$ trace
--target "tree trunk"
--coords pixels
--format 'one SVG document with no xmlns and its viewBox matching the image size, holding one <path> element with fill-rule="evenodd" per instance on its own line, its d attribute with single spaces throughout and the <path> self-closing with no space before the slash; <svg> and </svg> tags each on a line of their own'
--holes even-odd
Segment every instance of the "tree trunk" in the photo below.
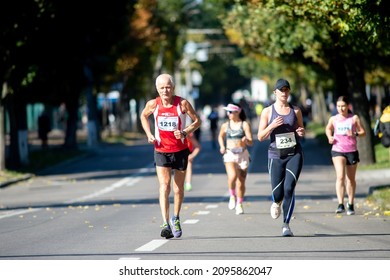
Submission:
<svg viewBox="0 0 390 280">
<path fill-rule="evenodd" d="M 26 108 L 27 106 L 25 101 L 19 99 L 15 101 L 16 115 L 17 123 L 18 143 L 18 147 L 20 159 L 21 166 L 25 166 L 29 164 L 28 133 L 27 116 L 27 112 Z"/>
<path fill-rule="evenodd" d="M 360 156 L 360 160 L 361 164 L 366 165 L 375 163 L 374 141 L 374 137 L 373 132 L 371 128 L 371 120 L 369 112 L 369 102 L 365 91 L 364 68 L 363 57 L 351 57 L 345 61 L 345 72 L 347 77 L 349 98 L 351 99 L 353 108 L 353 113 L 358 115 L 364 128 L 366 132 L 366 136 L 364 137 L 358 138 L 358 148 Z"/>
<path fill-rule="evenodd" d="M 325 126 L 327 123 L 329 118 L 328 111 L 326 107 L 325 99 L 324 94 L 322 87 L 317 87 L 317 94 L 313 95 L 314 100 L 312 108 L 312 118 L 317 122 Z"/>
<path fill-rule="evenodd" d="M 99 134 L 100 130 L 98 126 L 98 123 L 96 99 L 93 93 L 93 73 L 88 65 L 84 65 L 84 74 L 87 81 L 87 85 L 85 91 L 87 99 L 87 104 L 88 112 L 87 110 L 88 118 L 87 129 L 88 135 L 88 139 L 87 143 L 90 148 L 94 148 L 97 146 L 100 139 Z"/>
<path fill-rule="evenodd" d="M 8 84 L 4 82 L 2 85 L 2 90 L 0 102 L 0 171 L 6 170 L 5 153 L 5 147 L 6 143 L 5 138 L 5 98 L 8 92 L 7 85 Z"/>
<path fill-rule="evenodd" d="M 65 139 L 64 147 L 67 148 L 72 149 L 76 149 L 78 148 L 77 141 L 77 133 L 78 111 L 79 108 L 78 103 L 78 97 L 74 97 L 74 98 L 67 100 L 65 103 L 68 114 Z"/>
<path fill-rule="evenodd" d="M 10 130 L 10 140 L 9 151 L 7 159 L 7 168 L 10 169 L 19 169 L 21 166 L 20 156 L 19 149 L 19 139 L 17 115 L 15 102 L 15 98 L 14 94 L 10 94 L 7 99 L 7 109 L 9 118 Z"/>
</svg>

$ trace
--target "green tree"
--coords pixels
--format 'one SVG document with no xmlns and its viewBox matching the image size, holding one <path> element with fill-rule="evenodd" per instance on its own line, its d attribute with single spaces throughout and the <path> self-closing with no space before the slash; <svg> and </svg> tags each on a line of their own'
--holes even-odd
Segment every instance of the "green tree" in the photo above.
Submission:
<svg viewBox="0 0 390 280">
<path fill-rule="evenodd" d="M 171 0 L 166 1 L 146 0 L 138 0 L 133 6 L 133 11 L 129 18 L 127 27 L 128 33 L 117 43 L 116 50 L 119 54 L 118 58 L 116 59 L 115 70 L 111 75 L 107 75 L 107 79 L 113 83 L 118 83 L 122 85 L 120 98 L 118 118 L 120 133 L 128 129 L 138 130 L 139 123 L 135 128 L 128 123 L 129 103 L 130 99 L 136 99 L 138 107 L 142 105 L 145 99 L 150 99 L 155 93 L 154 78 L 163 71 L 173 73 L 175 69 L 177 61 L 180 60 L 181 54 L 178 47 L 181 28 L 185 28 L 182 15 L 183 2 Z"/>
<path fill-rule="evenodd" d="M 359 141 L 359 149 L 361 153 L 361 163 L 366 164 L 374 163 L 373 141 L 367 96 L 365 90 L 364 73 L 381 64 L 388 64 L 390 39 L 389 35 L 390 19 L 389 15 L 388 2 L 384 1 L 360 0 L 346 0 L 342 1 L 336 0 L 296 0 L 286 1 L 280 0 L 258 1 L 228 1 L 223 2 L 232 4 L 221 16 L 227 34 L 232 41 L 240 46 L 245 54 L 260 54 L 264 56 L 286 62 L 297 61 L 309 66 L 318 67 L 332 74 L 335 82 L 335 96 L 346 95 L 351 98 L 354 110 L 361 118 L 369 136 Z"/>
<path fill-rule="evenodd" d="M 186 35 L 186 41 L 194 42 L 198 44 L 198 50 L 201 49 L 207 52 L 208 59 L 204 61 L 191 60 L 191 69 L 197 69 L 202 75 L 202 83 L 199 88 L 199 99 L 195 102 L 197 106 L 208 105 L 225 104 L 231 100 L 231 96 L 236 90 L 249 88 L 251 76 L 246 76 L 241 74 L 236 64 L 234 63 L 236 58 L 242 57 L 240 50 L 237 46 L 229 41 L 226 35 L 223 31 L 222 24 L 218 17 L 219 11 L 223 11 L 224 7 L 222 2 L 216 2 L 215 5 L 206 0 L 202 1 L 192 1 L 194 2 L 203 2 L 195 7 L 197 9 L 192 9 L 188 16 L 188 25 L 189 29 Z"/>
<path fill-rule="evenodd" d="M 214 8 L 207 5 L 207 1 L 191 0 L 180 1 L 174 0 L 161 1 L 151 0 L 139 0 L 134 7 L 134 12 L 131 17 L 128 36 L 124 37 L 118 45 L 118 51 L 123 54 L 117 59 L 116 72 L 109 76 L 110 82 L 119 81 L 124 85 L 121 94 L 121 132 L 127 128 L 126 120 L 129 109 L 129 99 L 136 99 L 141 107 L 144 100 L 156 96 L 154 78 L 162 72 L 175 73 L 176 84 L 185 84 L 185 72 L 182 67 L 184 45 L 189 41 L 194 41 L 198 43 L 210 43 L 209 61 L 205 62 L 197 62 L 194 58 L 190 62 L 190 68 L 199 70 L 203 75 L 203 81 L 200 87 L 200 94 L 199 105 L 223 102 L 230 97 L 231 93 L 249 81 L 238 74 L 238 69 L 232 63 L 234 58 L 239 52 L 237 47 L 231 48 L 228 52 L 220 51 L 232 46 L 223 33 L 220 22 L 217 17 Z M 215 29 L 221 31 L 214 34 L 208 34 L 202 30 Z M 187 30 L 194 30 L 200 33 L 193 34 Z"/>
<path fill-rule="evenodd" d="M 3 85 L 3 101 L 10 101 L 6 103 L 8 108 L 11 126 L 11 153 L 10 158 L 16 163 L 11 166 L 16 168 L 21 164 L 17 162 L 19 158 L 17 147 L 18 141 L 18 131 L 26 128 L 25 106 L 27 102 L 45 102 L 57 105 L 65 102 L 68 115 L 65 142 L 65 146 L 71 148 L 77 148 L 76 133 L 80 95 L 86 90 L 91 93 L 102 85 L 104 75 L 112 70 L 112 57 L 116 54 L 112 50 L 122 36 L 131 8 L 134 1 L 125 0 L 110 2 L 108 6 L 106 1 L 47 1 L 41 0 L 33 1 L 21 0 L 6 4 L 6 8 L 1 9 L 0 33 L 1 43 L 0 52 L 2 59 L 0 70 L 0 78 Z M 4 158 L 5 153 L 1 152 L 0 157 Z M 92 106 L 88 112 L 94 111 Z"/>
<path fill-rule="evenodd" d="M 33 43 L 34 39 L 37 35 L 37 31 L 42 21 L 42 11 L 39 7 L 40 1 L 14 1 L 4 5 L 0 11 L 0 56 L 1 60 L 0 67 L 0 83 L 2 86 L 2 94 L 0 104 L 0 171 L 6 168 L 5 148 L 5 136 L 4 121 L 6 112 L 8 112 L 11 132 L 10 137 L 11 142 L 10 147 L 10 165 L 14 167 L 20 166 L 22 160 L 22 156 L 19 143 L 22 139 L 26 144 L 27 138 L 27 130 L 25 106 L 26 100 L 22 93 L 28 92 L 27 88 L 30 86 L 36 75 L 36 67 L 33 62 L 35 53 Z M 21 138 L 22 133 L 23 131 L 24 139 Z"/>
</svg>

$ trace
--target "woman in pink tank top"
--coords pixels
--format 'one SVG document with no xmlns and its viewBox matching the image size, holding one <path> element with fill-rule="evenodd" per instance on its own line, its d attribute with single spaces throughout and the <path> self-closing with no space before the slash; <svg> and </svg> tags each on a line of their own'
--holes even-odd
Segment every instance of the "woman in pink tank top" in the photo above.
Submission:
<svg viewBox="0 0 390 280">
<path fill-rule="evenodd" d="M 356 178 L 357 165 L 359 161 L 359 153 L 357 149 L 357 138 L 365 136 L 366 133 L 362 125 L 358 116 L 353 114 L 349 108 L 349 102 L 345 96 L 340 96 L 337 100 L 337 110 L 338 114 L 330 118 L 326 127 L 326 134 L 328 141 L 332 146 L 331 152 L 332 160 L 336 173 L 336 191 L 338 202 L 338 208 L 336 209 L 336 213 L 341 213 L 345 212 L 344 201 L 345 193 L 346 191 L 348 196 L 347 211 L 347 215 L 352 215 L 355 213 L 354 208 L 354 200 L 356 189 Z"/>
</svg>

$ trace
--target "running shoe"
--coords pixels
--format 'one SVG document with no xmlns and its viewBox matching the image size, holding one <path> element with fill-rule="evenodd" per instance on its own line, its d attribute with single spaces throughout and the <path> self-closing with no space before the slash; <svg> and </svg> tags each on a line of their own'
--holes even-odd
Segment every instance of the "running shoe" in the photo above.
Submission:
<svg viewBox="0 0 390 280">
<path fill-rule="evenodd" d="M 279 203 L 273 202 L 271 206 L 270 211 L 271 216 L 273 219 L 277 219 L 280 215 L 281 211 L 281 203 Z"/>
<path fill-rule="evenodd" d="M 284 224 L 284 225 L 282 229 L 282 236 L 287 237 L 292 237 L 294 236 L 289 226 L 289 224 Z"/>
<path fill-rule="evenodd" d="M 244 214 L 243 206 L 242 203 L 238 203 L 235 208 L 236 212 L 236 215 L 239 215 Z"/>
<path fill-rule="evenodd" d="M 354 215 L 355 213 L 354 209 L 354 205 L 352 204 L 347 203 L 347 215 Z"/>
<path fill-rule="evenodd" d="M 230 210 L 236 209 L 235 208 L 236 204 L 236 200 L 235 196 L 230 196 L 228 207 Z"/>
<path fill-rule="evenodd" d="M 172 217 L 171 220 L 172 232 L 175 238 L 177 238 L 181 237 L 182 233 L 182 231 L 179 218 L 177 217 Z"/>
<path fill-rule="evenodd" d="M 191 183 L 185 183 L 184 187 L 185 191 L 191 191 L 192 190 L 192 186 Z"/>
<path fill-rule="evenodd" d="M 335 213 L 341 213 L 345 212 L 345 208 L 343 204 L 339 204 L 337 209 L 336 209 Z"/>
<path fill-rule="evenodd" d="M 165 237 L 167 239 L 173 238 L 174 237 L 172 233 L 171 229 L 168 223 L 164 223 L 161 227 L 162 228 L 161 231 L 161 237 Z"/>
</svg>

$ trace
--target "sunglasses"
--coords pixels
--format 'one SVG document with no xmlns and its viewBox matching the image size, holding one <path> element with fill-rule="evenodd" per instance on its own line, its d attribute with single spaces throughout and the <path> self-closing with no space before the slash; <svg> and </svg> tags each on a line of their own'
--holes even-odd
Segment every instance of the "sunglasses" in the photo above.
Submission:
<svg viewBox="0 0 390 280">
<path fill-rule="evenodd" d="M 236 111 L 227 111 L 228 114 L 232 114 L 238 112 Z"/>
</svg>

